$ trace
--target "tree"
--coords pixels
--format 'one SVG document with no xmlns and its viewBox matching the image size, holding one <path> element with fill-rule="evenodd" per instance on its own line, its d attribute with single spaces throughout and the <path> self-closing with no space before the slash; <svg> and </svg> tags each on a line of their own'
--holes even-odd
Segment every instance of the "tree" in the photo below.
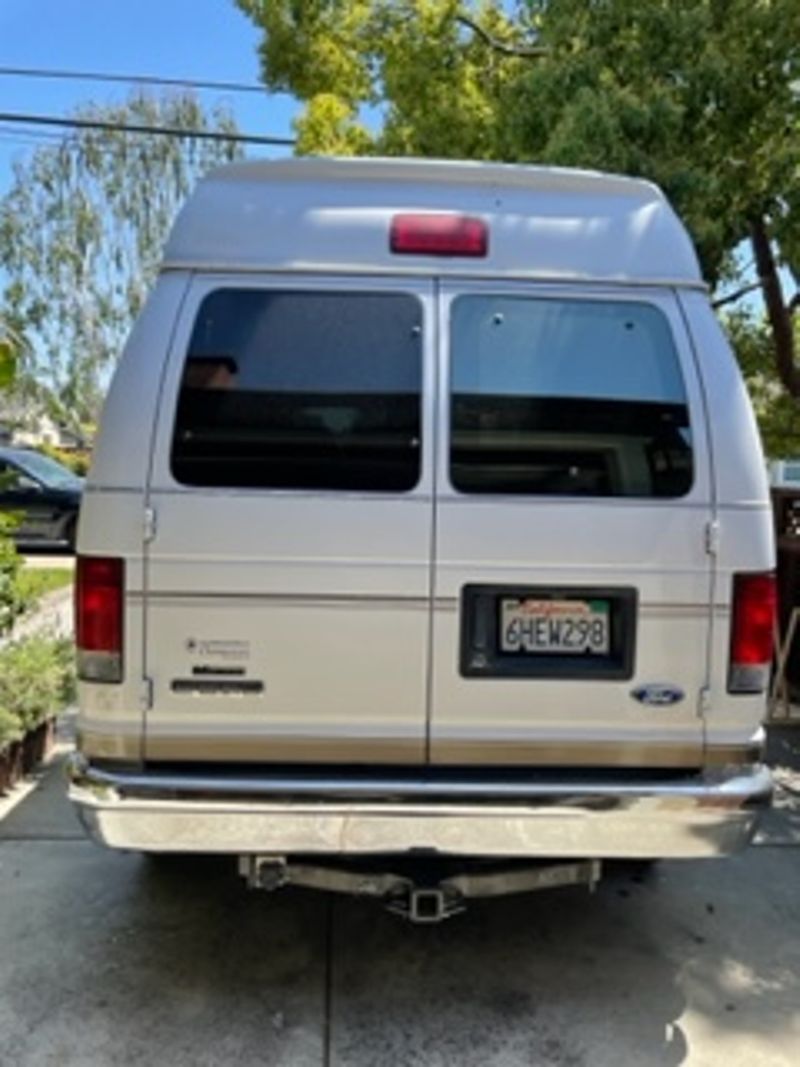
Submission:
<svg viewBox="0 0 800 1067">
<path fill-rule="evenodd" d="M 767 313 L 776 376 L 790 396 L 800 399 L 800 356 L 795 347 L 792 314 L 799 299 L 785 300 L 778 266 L 788 264 L 796 281 L 800 269 L 800 0 L 525 0 L 514 7 L 499 0 L 363 0 L 235 0 L 264 32 L 261 50 L 263 79 L 270 88 L 291 91 L 307 105 L 297 124 L 300 150 L 456 156 L 590 167 L 644 176 L 660 183 L 691 228 L 708 281 L 724 290 L 746 290 L 735 249 L 750 242 Z"/>
<path fill-rule="evenodd" d="M 555 0 L 551 4 L 540 0 L 536 5 L 549 58 L 526 73 L 520 98 L 520 141 L 540 144 L 543 157 L 553 162 L 615 169 L 652 178 L 664 188 L 690 226 L 709 282 L 744 289 L 733 253 L 743 240 L 750 243 L 770 328 L 776 375 L 792 398 L 800 398 L 800 375 L 792 325 L 793 301 L 785 301 L 778 266 L 780 259 L 797 268 L 800 249 L 800 40 L 792 28 L 800 26 L 800 0 L 657 0 L 643 5 L 633 0 Z"/>
<path fill-rule="evenodd" d="M 765 319 L 751 310 L 736 310 L 722 315 L 722 323 L 738 358 L 753 403 L 766 453 L 771 457 L 795 457 L 800 455 L 800 404 L 784 390 L 776 371 L 771 331 Z M 800 329 L 795 325 L 795 343 L 800 342 Z"/>
<path fill-rule="evenodd" d="M 56 144 L 44 146 L 15 167 L 13 188 L 0 203 L 0 261 L 6 280 L 4 299 L 7 322 L 31 342 L 19 354 L 18 388 L 46 397 L 57 420 L 75 429 L 95 419 L 107 376 L 153 279 L 165 236 L 180 205 L 197 179 L 210 167 L 239 155 L 236 143 L 128 133 L 118 130 L 83 129 Z M 234 122 L 225 111 L 207 116 L 194 96 L 184 94 L 156 97 L 139 94 L 117 107 L 83 107 L 76 116 L 119 125 L 131 124 L 236 133 Z"/>
<path fill-rule="evenodd" d="M 499 132 L 505 127 L 503 105 L 514 100 L 505 93 L 521 75 L 526 57 L 502 51 L 502 44 L 522 48 L 524 30 L 504 14 L 501 3 L 486 3 L 481 10 L 479 23 L 466 14 L 456 0 L 236 0 L 237 5 L 265 31 L 261 51 L 263 80 L 270 89 L 290 91 L 307 105 L 296 125 L 299 152 L 375 153 L 476 158 L 502 158 L 508 151 Z M 378 119 L 378 129 L 370 129 L 369 119 Z"/>
<path fill-rule="evenodd" d="M 16 349 L 9 332 L 4 329 L 2 321 L 0 321 L 0 390 L 7 389 L 12 384 L 16 365 Z"/>
</svg>

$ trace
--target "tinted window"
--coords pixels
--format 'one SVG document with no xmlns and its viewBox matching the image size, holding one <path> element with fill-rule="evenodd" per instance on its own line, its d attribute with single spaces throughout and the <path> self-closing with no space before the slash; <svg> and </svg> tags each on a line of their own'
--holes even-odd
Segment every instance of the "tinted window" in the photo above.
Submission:
<svg viewBox="0 0 800 1067">
<path fill-rule="evenodd" d="M 48 488 L 70 490 L 80 489 L 82 485 L 82 480 L 66 467 L 47 456 L 33 452 L 27 452 L 17 458 L 20 469 L 35 480 L 40 482 Z"/>
<path fill-rule="evenodd" d="M 366 294 L 225 289 L 209 294 L 199 308 L 181 383 L 172 451 L 172 471 L 177 480 L 189 485 L 306 489 L 331 489 L 390 492 L 411 490 L 418 481 L 420 466 L 421 308 L 415 297 L 402 294 Z"/>
<path fill-rule="evenodd" d="M 18 492 L 27 490 L 33 487 L 38 487 L 38 483 L 24 472 L 16 466 L 5 461 L 0 461 L 0 491 L 13 492 Z"/>
<path fill-rule="evenodd" d="M 458 490 L 473 493 L 492 493 L 656 497 L 675 497 L 687 493 L 692 483 L 692 450 L 688 408 L 678 357 L 667 320 L 657 308 L 641 303 L 551 300 L 510 297 L 466 296 L 454 301 L 451 324 L 451 481 Z"/>
</svg>

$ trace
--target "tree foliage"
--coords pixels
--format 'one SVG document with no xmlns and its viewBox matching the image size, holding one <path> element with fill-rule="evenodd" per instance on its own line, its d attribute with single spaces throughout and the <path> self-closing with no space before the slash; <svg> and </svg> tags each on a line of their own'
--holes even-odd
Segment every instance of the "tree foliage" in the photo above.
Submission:
<svg viewBox="0 0 800 1067">
<path fill-rule="evenodd" d="M 505 94 L 522 72 L 524 60 L 492 47 L 462 19 L 471 19 L 456 0 L 236 0 L 238 6 L 265 30 L 261 51 L 263 77 L 269 88 L 290 91 L 307 105 L 296 125 L 300 153 L 329 151 L 473 158 L 503 158 L 509 151 L 499 132 L 506 124 L 505 105 L 513 106 L 513 97 Z M 501 3 L 486 3 L 480 10 L 480 27 L 498 43 L 522 44 L 525 31 L 504 13 Z"/>
<path fill-rule="evenodd" d="M 7 322 L 31 342 L 19 355 L 19 382 L 47 397 L 58 419 L 75 428 L 96 416 L 105 380 L 152 281 L 165 237 L 178 208 L 199 176 L 212 166 L 238 156 L 236 143 L 84 129 L 53 145 L 44 146 L 15 166 L 13 187 L 0 204 L 0 264 L 7 280 L 3 299 Z M 184 94 L 156 97 L 138 94 L 120 106 L 82 108 L 77 115 L 117 125 L 134 124 L 235 133 L 234 123 L 225 111 L 207 116 L 194 96 Z"/>
<path fill-rule="evenodd" d="M 17 366 L 20 356 L 26 345 L 24 338 L 12 328 L 11 324 L 4 315 L 0 314 L 0 392 L 11 388 L 16 376 Z"/>
<path fill-rule="evenodd" d="M 750 232 L 752 216 L 776 211 L 780 198 L 797 181 L 800 141 L 788 135 L 787 125 L 798 123 L 798 109 L 791 82 L 800 74 L 800 48 L 787 27 L 800 25 L 800 0 L 655 0 L 644 5 L 634 0 L 561 0 L 535 3 L 542 20 L 542 38 L 548 48 L 548 59 L 528 71 L 521 86 L 520 141 L 537 145 L 542 157 L 552 162 L 614 170 L 650 177 L 665 189 L 691 227 L 708 277 L 716 282 L 724 272 L 731 249 Z"/>
<path fill-rule="evenodd" d="M 0 335 L 0 389 L 6 388 L 11 385 L 13 380 L 15 367 L 16 363 L 14 349 L 10 341 Z"/>
<path fill-rule="evenodd" d="M 707 279 L 714 285 L 738 290 L 741 258 L 733 254 L 743 241 L 750 241 L 766 305 L 775 378 L 793 398 L 800 398 L 800 362 L 791 321 L 796 300 L 785 299 L 779 267 L 783 263 L 796 280 L 800 275 L 800 0 L 527 0 L 515 4 L 491 0 L 235 0 L 264 32 L 261 50 L 263 79 L 270 88 L 291 91 L 306 104 L 297 126 L 300 150 L 498 159 L 596 168 L 644 176 L 661 184 L 691 229 Z"/>
<path fill-rule="evenodd" d="M 752 311 L 739 310 L 722 315 L 722 323 L 738 358 L 753 404 L 758 421 L 765 450 L 768 456 L 775 458 L 800 456 L 800 405 L 784 389 L 776 372 L 772 336 L 768 325 L 763 318 Z M 800 327 L 795 325 L 795 343 L 800 345 Z"/>
</svg>

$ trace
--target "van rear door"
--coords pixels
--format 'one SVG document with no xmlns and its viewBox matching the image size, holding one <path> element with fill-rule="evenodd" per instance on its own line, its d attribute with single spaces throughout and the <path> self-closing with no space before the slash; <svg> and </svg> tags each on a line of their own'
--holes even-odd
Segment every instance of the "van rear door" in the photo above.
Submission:
<svg viewBox="0 0 800 1067">
<path fill-rule="evenodd" d="M 146 760 L 188 761 L 394 763 L 422 761 L 425 757 L 432 527 L 433 303 L 431 282 L 242 275 L 196 278 L 186 301 L 163 384 L 149 493 L 151 538 L 146 550 L 146 668 L 152 695 L 146 718 Z"/>
<path fill-rule="evenodd" d="M 446 384 L 440 399 L 441 444 L 437 480 L 433 679 L 430 730 L 430 760 L 442 764 L 698 766 L 703 758 L 702 689 L 707 685 L 712 569 L 706 541 L 712 516 L 710 461 L 702 396 L 690 343 L 672 290 L 467 284 L 442 285 L 440 338 Z"/>
</svg>

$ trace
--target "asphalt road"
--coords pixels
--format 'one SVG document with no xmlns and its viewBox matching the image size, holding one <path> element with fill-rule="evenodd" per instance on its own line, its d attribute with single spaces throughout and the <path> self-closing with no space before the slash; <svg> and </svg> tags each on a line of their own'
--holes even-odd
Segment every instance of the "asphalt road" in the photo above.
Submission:
<svg viewBox="0 0 800 1067">
<path fill-rule="evenodd" d="M 100 1065 L 283 1067 L 442 1067 L 703 1065 L 793 1067 L 800 1063 L 800 802 L 789 796 L 767 826 L 762 844 L 730 860 L 663 864 L 643 882 L 620 870 L 608 877 L 592 897 L 585 890 L 569 889 L 473 905 L 466 914 L 437 927 L 410 927 L 372 903 L 288 890 L 271 895 L 246 892 L 229 861 L 190 859 L 167 863 L 103 851 L 85 840 L 65 801 L 61 769 L 55 764 L 27 794 L 0 805 L 0 1064 L 4 1067 Z"/>
</svg>

